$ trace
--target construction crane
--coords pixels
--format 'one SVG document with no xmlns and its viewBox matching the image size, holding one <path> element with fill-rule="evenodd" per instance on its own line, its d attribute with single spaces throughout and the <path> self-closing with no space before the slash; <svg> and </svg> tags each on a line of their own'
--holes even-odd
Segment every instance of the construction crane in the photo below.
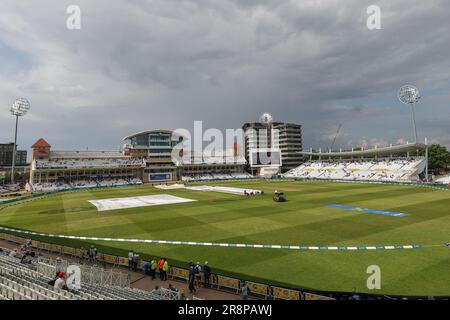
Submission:
<svg viewBox="0 0 450 320">
<path fill-rule="evenodd" d="M 339 124 L 338 128 L 333 140 L 331 145 L 329 149 L 330 150 L 332 150 L 333 147 L 337 138 L 337 136 L 338 136 L 342 126 L 342 124 Z"/>
</svg>

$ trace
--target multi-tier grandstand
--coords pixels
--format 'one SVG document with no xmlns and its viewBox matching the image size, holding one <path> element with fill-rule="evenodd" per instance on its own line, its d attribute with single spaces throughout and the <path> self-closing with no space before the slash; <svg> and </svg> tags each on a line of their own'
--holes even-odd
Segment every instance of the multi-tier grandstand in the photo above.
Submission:
<svg viewBox="0 0 450 320">
<path fill-rule="evenodd" d="M 32 147 L 33 151 L 33 157 L 30 172 L 30 178 L 26 188 L 30 191 L 37 192 L 60 190 L 75 188 L 85 188 L 141 184 L 142 182 L 142 170 L 145 166 L 145 159 L 126 156 L 120 151 L 55 151 L 51 150 L 51 146 L 43 139 L 39 139 Z"/>
<path fill-rule="evenodd" d="M 209 156 L 186 154 L 179 159 L 172 159 L 172 150 L 175 144 L 180 139 L 174 139 L 168 129 L 141 133 L 127 137 L 124 140 L 133 142 L 125 145 L 123 151 L 52 151 L 50 144 L 43 139 L 39 139 L 32 147 L 33 151 L 33 157 L 30 170 L 30 178 L 27 187 L 27 191 L 38 192 L 73 189 L 77 188 L 89 188 L 134 185 L 145 183 L 158 183 L 162 182 L 225 179 L 243 179 L 253 177 L 244 170 L 247 161 L 232 150 L 214 156 Z"/>
<path fill-rule="evenodd" d="M 404 182 L 420 181 L 419 175 L 424 171 L 425 163 L 425 158 L 414 158 L 410 159 L 398 159 L 394 160 L 390 159 L 364 160 L 321 161 L 315 162 L 307 162 L 283 175 L 289 178 L 299 178 L 326 179 L 362 181 L 406 181 Z"/>
<path fill-rule="evenodd" d="M 321 179 L 348 180 L 353 181 L 386 181 L 409 182 L 418 182 L 426 179 L 426 167 L 427 161 L 426 157 L 417 156 L 420 150 L 426 149 L 426 145 L 420 144 L 407 144 L 405 145 L 394 146 L 365 150 L 340 151 L 336 152 L 329 151 L 325 153 L 321 152 L 300 152 L 309 160 L 301 165 L 287 172 L 284 176 L 288 178 Z"/>
</svg>

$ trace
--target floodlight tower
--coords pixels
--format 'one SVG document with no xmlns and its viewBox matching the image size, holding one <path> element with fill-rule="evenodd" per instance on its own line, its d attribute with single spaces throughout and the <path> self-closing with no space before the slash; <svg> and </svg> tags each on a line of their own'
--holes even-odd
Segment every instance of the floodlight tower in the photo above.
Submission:
<svg viewBox="0 0 450 320">
<path fill-rule="evenodd" d="M 412 119 L 413 128 L 414 132 L 414 142 L 417 143 L 418 141 L 416 124 L 415 115 L 414 105 L 419 101 L 421 97 L 420 96 L 419 91 L 415 86 L 409 85 L 404 85 L 399 89 L 398 96 L 399 100 L 404 104 L 410 105 L 411 109 Z"/>
<path fill-rule="evenodd" d="M 263 113 L 260 117 L 260 123 L 264 124 L 266 127 L 266 138 L 269 138 L 270 136 L 270 141 L 267 141 L 266 146 L 266 148 L 271 148 L 273 143 L 274 135 L 273 137 L 274 131 L 273 133 L 272 126 L 273 118 L 271 114 L 266 112 L 267 113 Z"/>
<path fill-rule="evenodd" d="M 16 117 L 15 120 L 15 136 L 13 150 L 12 168 L 11 171 L 11 184 L 14 184 L 15 181 L 14 176 L 15 167 L 16 155 L 17 141 L 17 137 L 18 121 L 19 117 L 23 116 L 28 112 L 30 108 L 30 104 L 27 99 L 23 98 L 19 98 L 14 101 L 14 102 L 10 110 L 11 114 Z"/>
<path fill-rule="evenodd" d="M 266 131 L 267 137 L 270 137 L 270 145 L 266 145 L 266 147 L 271 147 L 273 142 L 273 137 L 272 126 L 273 118 L 271 114 L 266 112 L 266 113 L 261 114 L 260 119 L 260 123 L 264 124 L 268 130 Z"/>
<path fill-rule="evenodd" d="M 273 122 L 273 118 L 271 114 L 267 113 L 263 113 L 260 117 L 260 122 L 267 125 L 271 124 Z"/>
</svg>

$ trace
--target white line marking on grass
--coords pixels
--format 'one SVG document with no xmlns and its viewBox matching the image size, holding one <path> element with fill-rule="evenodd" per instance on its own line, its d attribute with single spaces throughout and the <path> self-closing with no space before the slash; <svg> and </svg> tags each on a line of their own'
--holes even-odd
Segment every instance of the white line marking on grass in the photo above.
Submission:
<svg viewBox="0 0 450 320">
<path fill-rule="evenodd" d="M 34 232 L 9 228 L 0 226 L 0 230 L 8 231 L 21 234 L 31 234 L 39 236 L 55 238 L 62 238 L 82 240 L 96 241 L 119 242 L 142 243 L 154 243 L 176 245 L 208 246 L 232 247 L 247 248 L 260 248 L 277 249 L 300 250 L 374 250 L 378 249 L 382 250 L 403 249 L 414 249 L 421 248 L 424 246 L 418 245 L 409 245 L 387 246 L 373 247 L 375 246 L 365 246 L 357 247 L 353 246 L 347 247 L 325 246 L 297 246 L 283 245 L 243 244 L 223 243 L 201 242 L 192 242 L 164 240 L 137 239 L 111 238 L 90 237 L 84 236 L 74 236 L 53 234 Z M 424 247 L 430 247 L 434 245 L 428 245 Z"/>
</svg>

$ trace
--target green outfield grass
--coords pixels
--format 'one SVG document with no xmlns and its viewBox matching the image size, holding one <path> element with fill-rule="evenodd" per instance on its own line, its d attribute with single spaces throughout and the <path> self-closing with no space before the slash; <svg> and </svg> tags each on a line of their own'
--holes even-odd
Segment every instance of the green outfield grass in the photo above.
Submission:
<svg viewBox="0 0 450 320">
<path fill-rule="evenodd" d="M 349 183 L 251 180 L 213 183 L 219 185 L 262 189 L 267 193 L 263 196 L 247 197 L 221 193 L 180 190 L 161 190 L 148 186 L 80 191 L 58 194 L 12 206 L 0 210 L 0 225 L 28 230 L 82 236 L 238 243 L 319 246 L 370 246 L 422 244 L 424 248 L 411 250 L 344 251 L 298 251 L 282 249 L 263 249 L 120 243 L 116 242 L 95 242 L 100 250 L 121 255 L 131 248 L 148 256 L 166 256 L 173 264 L 185 266 L 188 261 L 208 261 L 215 272 L 299 288 L 336 291 L 356 291 L 384 294 L 417 295 L 450 295 L 450 248 L 444 247 L 443 242 L 450 242 L 450 191 L 419 187 Z M 99 212 L 88 200 L 155 194 L 164 193 L 197 200 L 196 202 Z M 409 213 L 408 217 L 395 217 L 329 208 L 328 204 L 341 204 L 374 209 Z M 381 269 L 381 290 L 368 290 L 366 286 L 367 275 L 366 270 L 369 265 L 378 265 Z M 288 203 L 275 203 L 271 200 L 274 189 L 285 192 Z M 53 240 L 79 246 L 88 245 L 79 241 Z"/>
</svg>

